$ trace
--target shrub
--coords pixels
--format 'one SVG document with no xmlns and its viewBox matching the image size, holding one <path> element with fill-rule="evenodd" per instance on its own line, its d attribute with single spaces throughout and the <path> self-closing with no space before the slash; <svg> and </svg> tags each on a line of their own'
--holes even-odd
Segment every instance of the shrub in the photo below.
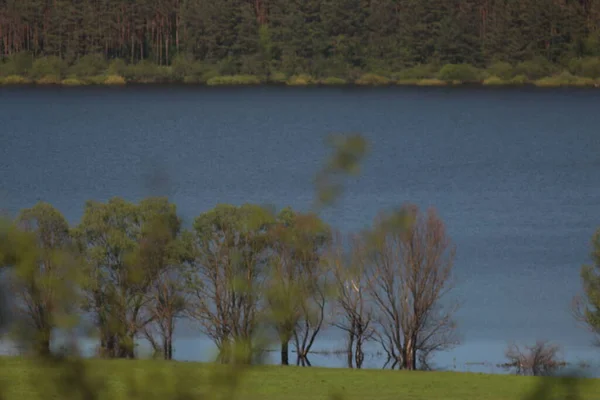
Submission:
<svg viewBox="0 0 600 400">
<path fill-rule="evenodd" d="M 379 75 L 371 73 L 366 73 L 368 74 L 363 74 L 359 79 L 355 81 L 356 84 L 361 85 L 386 85 L 390 83 L 390 80 L 386 77 Z"/>
<path fill-rule="evenodd" d="M 177 55 L 173 60 L 171 65 L 174 78 L 180 80 L 184 80 L 188 76 L 192 76 L 192 73 L 194 61 L 193 57 L 188 55 Z"/>
<path fill-rule="evenodd" d="M 432 78 L 437 74 L 438 69 L 435 65 L 429 64 L 421 64 L 410 68 L 406 69 L 395 74 L 394 78 L 400 81 L 417 81 L 423 79 L 427 79 Z"/>
<path fill-rule="evenodd" d="M 304 86 L 309 85 L 314 83 L 314 79 L 310 76 L 306 74 L 301 74 L 299 75 L 295 75 L 290 77 L 286 83 L 291 86 Z"/>
<path fill-rule="evenodd" d="M 171 71 L 169 67 L 159 66 L 147 60 L 144 60 L 136 64 L 127 66 L 124 72 L 124 77 L 128 80 L 140 83 L 154 83 L 167 81 L 171 76 Z"/>
<path fill-rule="evenodd" d="M 528 83 L 528 79 L 527 78 L 525 75 L 518 75 L 514 77 L 509 81 L 511 85 L 512 84 L 517 85 L 522 85 Z"/>
<path fill-rule="evenodd" d="M 580 60 L 579 69 L 575 73 L 583 77 L 589 78 L 596 79 L 600 78 L 600 57 L 591 57 L 589 58 L 585 58 Z"/>
<path fill-rule="evenodd" d="M 127 69 L 127 65 L 125 61 L 121 59 L 113 59 L 109 64 L 107 71 L 107 75 L 115 75 L 124 76 L 125 72 Z"/>
<path fill-rule="evenodd" d="M 414 79 L 403 79 L 396 81 L 396 84 L 401 85 L 417 85 L 419 81 L 420 80 Z"/>
<path fill-rule="evenodd" d="M 597 86 L 596 84 L 596 80 L 592 79 L 593 78 L 579 77 L 574 77 L 571 83 L 574 86 Z"/>
<path fill-rule="evenodd" d="M 509 63 L 505 62 L 495 62 L 488 67 L 488 70 L 491 75 L 490 77 L 495 76 L 501 79 L 506 80 L 511 79 L 514 75 L 514 70 L 513 66 Z"/>
<path fill-rule="evenodd" d="M 72 77 L 70 78 L 64 79 L 61 83 L 66 86 L 80 86 L 85 84 L 85 82 L 76 78 Z"/>
<path fill-rule="evenodd" d="M 100 85 L 104 83 L 107 78 L 106 76 L 102 75 L 99 75 L 95 76 L 89 76 L 84 78 L 83 81 L 86 84 Z"/>
<path fill-rule="evenodd" d="M 275 83 L 284 83 L 287 81 L 287 77 L 285 73 L 281 72 L 273 72 L 269 77 L 269 81 Z"/>
<path fill-rule="evenodd" d="M 107 85 L 123 85 L 127 84 L 125 78 L 119 75 L 110 75 L 106 77 L 102 83 L 106 84 Z"/>
<path fill-rule="evenodd" d="M 25 77 L 18 75 L 10 75 L 3 78 L 1 83 L 4 85 L 9 85 L 26 84 L 31 83 L 31 81 Z"/>
<path fill-rule="evenodd" d="M 256 85 L 262 83 L 258 77 L 250 75 L 233 75 L 231 76 L 220 76 L 214 77 L 208 80 L 207 83 L 209 86 L 224 85 Z"/>
<path fill-rule="evenodd" d="M 546 376 L 554 374 L 559 369 L 567 364 L 557 356 L 561 348 L 557 346 L 544 341 L 537 341 L 533 346 L 527 346 L 523 349 L 514 344 L 510 345 L 506 350 L 505 355 L 508 361 L 507 363 L 499 365 L 502 368 L 514 370 L 517 375 Z"/>
<path fill-rule="evenodd" d="M 60 58 L 55 56 L 50 56 L 37 59 L 33 62 L 30 74 L 33 79 L 39 80 L 43 80 L 43 78 L 47 78 L 51 80 L 55 78 L 60 82 L 61 78 L 67 70 L 67 66 L 65 62 Z"/>
<path fill-rule="evenodd" d="M 31 80 L 30 80 L 23 76 L 19 75 L 10 75 L 3 77 L 1 83 L 4 85 L 21 85 L 31 83 Z"/>
<path fill-rule="evenodd" d="M 447 84 L 447 82 L 439 79 L 421 79 L 415 83 L 419 86 L 443 86 Z"/>
<path fill-rule="evenodd" d="M 341 78 L 335 77 L 328 77 L 324 79 L 319 82 L 325 85 L 343 85 L 347 84 L 347 81 Z"/>
<path fill-rule="evenodd" d="M 14 76 L 18 75 L 23 76 L 27 76 L 32 68 L 33 62 L 33 57 L 31 53 L 25 52 L 19 52 L 8 57 L 4 62 L 0 63 L 0 76 Z"/>
<path fill-rule="evenodd" d="M 505 80 L 504 80 L 497 76 L 493 75 L 484 80 L 483 83 L 485 85 L 493 86 L 506 85 L 508 82 Z"/>
<path fill-rule="evenodd" d="M 82 78 L 100 75 L 106 71 L 108 66 L 106 61 L 103 55 L 99 54 L 90 54 L 82 57 L 72 66 L 70 67 L 69 72 L 77 77 Z"/>
<path fill-rule="evenodd" d="M 219 75 L 216 67 L 203 63 L 199 61 L 195 61 L 193 57 L 189 55 L 178 55 L 173 61 L 171 68 L 172 76 L 175 80 L 182 81 L 188 83 L 198 83 L 205 82 L 214 77 Z"/>
<path fill-rule="evenodd" d="M 549 77 L 541 78 L 533 83 L 537 86 L 544 87 L 551 87 L 568 86 L 574 81 L 574 77 L 567 71 L 563 71 L 561 74 Z"/>
<path fill-rule="evenodd" d="M 42 85 L 56 85 L 61 83 L 61 79 L 60 76 L 56 75 L 46 75 L 36 80 L 36 83 Z"/>
<path fill-rule="evenodd" d="M 537 80 L 549 76 L 552 72 L 552 67 L 548 61 L 544 59 L 536 59 L 522 62 L 516 65 L 514 70 L 516 75 L 524 75 L 527 79 L 532 80 Z"/>
<path fill-rule="evenodd" d="M 452 82 L 456 81 L 465 83 L 468 82 L 473 82 L 480 81 L 480 73 L 478 69 L 468 64 L 447 64 L 438 72 L 438 79 L 448 82 Z"/>
</svg>

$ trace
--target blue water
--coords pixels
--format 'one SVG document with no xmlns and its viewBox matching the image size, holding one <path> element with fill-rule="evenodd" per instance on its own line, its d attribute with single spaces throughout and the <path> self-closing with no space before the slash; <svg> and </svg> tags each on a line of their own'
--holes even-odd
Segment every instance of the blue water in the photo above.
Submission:
<svg viewBox="0 0 600 400">
<path fill-rule="evenodd" d="M 600 91 L 520 89 L 507 90 L 427 88 L 354 89 L 259 88 L 207 89 L 184 87 L 131 87 L 127 88 L 0 88 L 0 207 L 12 213 L 44 199 L 59 208 L 72 223 L 77 223 L 87 199 L 105 200 L 115 195 L 134 200 L 150 195 L 169 195 L 187 222 L 218 203 L 257 203 L 308 209 L 313 199 L 312 179 L 328 153 L 323 140 L 331 132 L 360 132 L 368 138 L 372 149 L 360 177 L 349 182 L 343 199 L 324 216 L 344 232 L 368 226 L 379 209 L 394 207 L 406 201 L 438 209 L 457 247 L 456 268 L 456 293 L 464 303 L 457 317 L 462 341 L 461 346 L 436 358 L 439 367 L 499 372 L 491 367 L 468 367 L 466 362 L 501 362 L 507 342 L 529 343 L 544 338 L 562 345 L 566 359 L 600 362 L 600 349 L 591 348 L 592 337 L 575 323 L 569 312 L 571 297 L 580 291 L 579 268 L 588 261 L 590 237 L 600 224 Z M 175 358 L 191 360 L 209 359 L 211 346 L 193 327 L 181 325 L 175 345 Z M 334 350 L 343 346 L 341 333 L 331 328 L 318 341 L 316 350 Z M 313 356 L 313 365 L 344 366 L 344 358 Z M 375 356 L 366 360 L 369 367 L 381 367 L 383 360 Z"/>
</svg>

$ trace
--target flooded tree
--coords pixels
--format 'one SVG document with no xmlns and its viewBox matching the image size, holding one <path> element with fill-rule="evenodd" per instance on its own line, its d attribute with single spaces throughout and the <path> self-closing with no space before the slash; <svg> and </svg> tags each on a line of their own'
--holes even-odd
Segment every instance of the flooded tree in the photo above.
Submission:
<svg viewBox="0 0 600 400">
<path fill-rule="evenodd" d="M 379 217 L 372 232 L 368 234 L 369 246 L 369 255 L 367 273 L 369 286 L 368 290 L 377 311 L 376 319 L 378 324 L 377 336 L 387 355 L 392 368 L 398 366 L 404 369 L 413 370 L 417 369 L 417 356 L 423 354 L 421 360 L 427 362 L 426 356 L 436 351 L 447 349 L 456 343 L 453 315 L 456 307 L 449 307 L 441 302 L 452 287 L 451 280 L 454 256 L 454 247 L 446 233 L 444 224 L 433 208 L 422 214 L 415 205 L 405 205 L 397 212 Z"/>
<path fill-rule="evenodd" d="M 194 223 L 195 239 L 195 259 L 188 273 L 188 282 L 191 301 L 190 316 L 199 322 L 201 329 L 217 346 L 219 353 L 218 360 L 222 362 L 250 362 L 253 350 L 252 344 L 264 306 L 262 299 L 268 265 L 268 256 L 269 242 L 268 229 L 274 220 L 271 213 L 263 207 L 248 204 L 239 207 L 228 205 L 220 205 L 196 218 Z M 237 354 L 238 350 L 245 354 Z"/>
<path fill-rule="evenodd" d="M 175 206 L 165 198 L 149 198 L 142 201 L 137 205 L 118 198 L 114 198 L 105 203 L 91 201 L 87 203 L 77 233 L 82 252 L 85 256 L 89 280 L 84 288 L 86 299 L 84 303 L 84 311 L 91 313 L 100 332 L 100 354 L 107 357 L 134 358 L 135 339 L 143 333 L 146 326 L 154 320 L 155 316 L 148 313 L 149 295 L 157 278 L 166 265 L 165 260 L 168 243 L 178 230 L 180 222 L 177 216 Z M 161 221 L 161 233 L 158 229 L 157 221 Z"/>
<path fill-rule="evenodd" d="M 600 346 L 600 229 L 593 235 L 592 244 L 593 250 L 591 256 L 594 265 L 587 265 L 582 267 L 580 276 L 582 280 L 584 295 L 575 297 L 573 304 L 573 309 L 576 319 L 586 327 L 595 337 L 595 344 Z"/>
<path fill-rule="evenodd" d="M 329 257 L 330 267 L 333 273 L 336 291 L 336 317 L 333 325 L 344 331 L 347 336 L 347 364 L 349 368 L 362 368 L 364 357 L 363 345 L 372 338 L 374 333 L 373 325 L 373 310 L 368 293 L 368 283 L 365 269 L 367 264 L 365 257 L 366 245 L 363 238 L 358 235 L 350 237 L 350 250 L 345 250 L 342 234 L 337 234 Z"/>
<path fill-rule="evenodd" d="M 73 242 L 68 223 L 61 213 L 49 203 L 39 203 L 31 208 L 22 210 L 16 221 L 16 228 L 27 234 L 31 234 L 31 246 L 28 252 L 15 263 L 11 280 L 18 321 L 25 324 L 18 329 L 20 340 L 31 340 L 35 353 L 45 356 L 49 355 L 53 331 L 61 326 L 58 320 L 76 311 L 76 292 L 77 286 Z"/>
<path fill-rule="evenodd" d="M 567 366 L 565 362 L 559 359 L 559 355 L 560 347 L 545 341 L 538 341 L 533 345 L 522 348 L 515 344 L 510 344 L 505 353 L 508 362 L 499 366 L 503 368 L 514 370 L 515 374 L 519 375 L 542 376 L 547 376 L 552 375 L 562 367 Z"/>
</svg>

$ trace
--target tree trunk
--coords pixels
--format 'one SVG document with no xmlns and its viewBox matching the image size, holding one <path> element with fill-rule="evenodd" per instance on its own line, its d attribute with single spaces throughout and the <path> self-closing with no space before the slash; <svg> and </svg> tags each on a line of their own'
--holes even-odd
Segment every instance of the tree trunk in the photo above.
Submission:
<svg viewBox="0 0 600 400">
<path fill-rule="evenodd" d="M 281 344 L 281 365 L 289 365 L 289 340 L 282 339 Z"/>
<path fill-rule="evenodd" d="M 346 352 L 347 350 L 347 364 L 348 368 L 353 368 L 353 357 L 354 337 L 354 332 L 350 331 L 348 335 L 348 340 L 347 347 Z"/>
</svg>

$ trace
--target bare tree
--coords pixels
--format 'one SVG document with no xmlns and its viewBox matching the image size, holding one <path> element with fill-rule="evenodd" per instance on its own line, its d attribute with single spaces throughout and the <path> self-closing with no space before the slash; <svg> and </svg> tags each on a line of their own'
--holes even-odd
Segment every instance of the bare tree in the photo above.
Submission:
<svg viewBox="0 0 600 400">
<path fill-rule="evenodd" d="M 377 320 L 379 327 L 376 337 L 383 347 L 393 368 L 397 366 L 406 369 L 413 370 L 417 368 L 417 358 L 421 353 L 425 356 L 434 352 L 447 349 L 456 343 L 453 315 L 457 306 L 449 307 L 442 303 L 444 296 L 452 289 L 451 278 L 455 250 L 445 231 L 444 224 L 432 208 L 424 215 L 420 214 L 418 208 L 413 205 L 405 205 L 397 212 L 387 216 L 383 215 L 376 221 L 375 228 L 369 235 L 369 266 L 366 270 L 369 284 L 368 291 L 378 311 Z"/>
<path fill-rule="evenodd" d="M 558 354 L 560 350 L 559 346 L 543 341 L 537 341 L 533 346 L 526 346 L 523 350 L 518 345 L 514 344 L 509 345 L 505 353 L 508 362 L 499 366 L 506 369 L 513 369 L 517 375 L 546 376 L 551 375 L 556 372 L 559 368 L 563 367 L 567 364 L 558 358 Z"/>
<path fill-rule="evenodd" d="M 323 258 L 325 250 L 330 242 L 331 235 L 329 227 L 315 214 L 296 214 L 291 225 L 293 239 L 290 243 L 292 250 L 292 259 L 299 272 L 298 278 L 296 282 L 300 317 L 293 333 L 294 343 L 297 355 L 296 365 L 311 366 L 308 356 L 314 343 L 324 324 L 326 312 L 328 286 L 330 282 L 327 265 Z"/>
<path fill-rule="evenodd" d="M 336 318 L 332 324 L 347 333 L 347 338 L 347 363 L 349 368 L 361 368 L 364 360 L 363 346 L 374 334 L 372 321 L 373 313 L 368 296 L 368 285 L 365 272 L 365 244 L 363 238 L 357 236 L 351 237 L 351 248 L 349 254 L 344 250 L 343 237 L 337 233 L 329 260 L 334 277 L 336 289 Z"/>
</svg>

